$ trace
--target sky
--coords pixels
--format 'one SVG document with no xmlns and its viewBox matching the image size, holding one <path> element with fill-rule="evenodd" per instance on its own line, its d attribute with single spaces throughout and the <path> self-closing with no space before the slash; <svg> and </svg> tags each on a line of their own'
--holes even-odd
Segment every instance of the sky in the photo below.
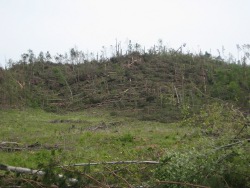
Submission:
<svg viewBox="0 0 250 188">
<path fill-rule="evenodd" d="M 102 46 L 108 47 L 115 44 L 116 39 L 121 42 L 125 49 L 130 39 L 134 43 L 138 43 L 147 48 L 156 44 L 159 39 L 163 39 L 163 44 L 170 48 L 176 49 L 184 43 L 187 43 L 185 50 L 195 53 L 207 51 L 218 56 L 217 49 L 225 48 L 225 57 L 230 52 L 237 56 L 237 50 L 236 45 L 250 44 L 250 26 L 249 22 L 250 18 L 250 0 L 140 0 L 0 0 L 0 66 L 4 66 L 8 59 L 19 60 L 22 53 L 26 52 L 31 48 L 37 56 L 40 51 L 44 52 L 48 51 L 52 54 L 69 52 L 70 48 L 76 47 L 80 50 L 92 52 L 97 52 L 101 50 Z"/>
</svg>

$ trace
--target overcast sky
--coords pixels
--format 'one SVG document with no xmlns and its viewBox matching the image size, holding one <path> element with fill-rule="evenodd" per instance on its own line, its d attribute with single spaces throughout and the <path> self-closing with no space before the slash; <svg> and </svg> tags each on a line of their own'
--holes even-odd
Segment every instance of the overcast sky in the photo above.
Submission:
<svg viewBox="0 0 250 188">
<path fill-rule="evenodd" d="M 5 60 L 11 59 L 15 60 L 19 60 L 21 54 L 32 48 L 36 55 L 41 51 L 50 51 L 52 54 L 68 52 L 70 48 L 77 46 L 79 50 L 96 52 L 101 50 L 102 45 L 108 47 L 115 44 L 116 37 L 125 47 L 127 41 L 131 39 L 133 43 L 138 43 L 147 48 L 156 43 L 161 38 L 166 46 L 176 48 L 182 44 L 187 43 L 186 49 L 196 53 L 200 50 L 205 51 L 210 51 L 214 54 L 217 54 L 217 49 L 221 50 L 223 45 L 226 50 L 226 54 L 230 52 L 236 54 L 236 44 L 250 44 L 250 0 L 139 0 L 0 0 L 0 65 L 4 66 Z"/>
</svg>

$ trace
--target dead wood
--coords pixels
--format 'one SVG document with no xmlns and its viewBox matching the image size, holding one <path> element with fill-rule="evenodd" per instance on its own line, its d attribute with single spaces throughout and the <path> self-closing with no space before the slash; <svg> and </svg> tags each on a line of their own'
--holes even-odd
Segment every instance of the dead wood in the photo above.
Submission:
<svg viewBox="0 0 250 188">
<path fill-rule="evenodd" d="M 245 142 L 243 141 L 249 142 L 250 140 L 250 139 L 246 139 L 241 141 L 236 142 L 226 145 L 225 145 L 215 148 L 215 150 L 218 150 L 231 147 L 235 145 L 242 144 Z"/>
<path fill-rule="evenodd" d="M 4 165 L 5 164 L 0 164 L 0 170 L 13 172 L 17 173 L 21 173 L 35 175 L 41 176 L 45 175 L 45 172 L 40 170 L 36 170 L 28 168 L 19 167 Z M 69 178 L 68 181 L 72 183 L 76 183 L 78 180 L 73 178 Z M 58 176 L 59 178 L 63 178 L 64 176 L 60 174 Z"/>
<path fill-rule="evenodd" d="M 111 162 L 102 162 L 86 163 L 81 163 L 68 165 L 60 166 L 61 167 L 79 166 L 83 166 L 96 165 L 103 165 L 107 164 L 108 165 L 123 164 L 160 164 L 160 162 L 158 161 L 113 161 Z"/>
<path fill-rule="evenodd" d="M 20 144 L 16 142 L 14 142 L 2 141 L 0 144 L 1 145 L 15 145 L 16 146 Z"/>
<path fill-rule="evenodd" d="M 48 122 L 50 123 L 88 123 L 88 121 L 84 120 L 70 120 L 56 119 L 57 120 L 52 120 Z"/>
<path fill-rule="evenodd" d="M 58 145 L 42 145 L 41 143 L 37 142 L 25 146 L 25 144 L 21 144 L 16 142 L 1 142 L 0 145 L 0 151 L 13 152 L 23 151 L 26 150 L 30 151 L 31 150 L 37 150 L 44 149 L 48 150 L 57 149 L 59 148 Z"/>
</svg>

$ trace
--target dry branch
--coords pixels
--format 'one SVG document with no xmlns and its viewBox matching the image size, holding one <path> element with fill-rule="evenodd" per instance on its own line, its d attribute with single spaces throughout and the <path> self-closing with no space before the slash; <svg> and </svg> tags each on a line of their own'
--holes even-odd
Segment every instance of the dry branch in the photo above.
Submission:
<svg viewBox="0 0 250 188">
<path fill-rule="evenodd" d="M 133 188 L 131 184 L 125 179 L 114 172 L 110 169 L 106 167 L 106 169 L 110 171 L 110 173 L 112 173 L 115 177 L 119 178 L 125 182 L 129 188 Z"/>
<path fill-rule="evenodd" d="M 224 145 L 217 148 L 215 148 L 215 150 L 219 150 L 224 148 L 228 148 L 238 144 L 241 144 L 245 142 L 243 141 L 245 141 L 249 142 L 250 140 L 250 139 L 245 139 L 245 140 L 232 143 L 233 144 Z"/>
<path fill-rule="evenodd" d="M 111 188 L 109 186 L 102 183 L 97 180 L 91 176 L 85 173 L 80 173 L 83 175 L 93 181 L 101 186 L 101 187 L 106 188 Z"/>
<path fill-rule="evenodd" d="M 91 176 L 85 173 L 79 173 L 82 175 L 91 180 L 102 187 L 103 188 L 111 188 L 107 185 L 102 183 Z M 68 169 L 64 169 L 64 170 L 69 172 L 73 172 L 73 171 Z"/>
<path fill-rule="evenodd" d="M 60 166 L 61 167 L 66 167 L 81 166 L 97 165 L 103 165 L 107 164 L 111 165 L 120 164 L 158 164 L 161 162 L 157 161 L 113 161 L 111 162 L 104 162 L 88 163 L 81 163 L 68 165 Z"/>
</svg>

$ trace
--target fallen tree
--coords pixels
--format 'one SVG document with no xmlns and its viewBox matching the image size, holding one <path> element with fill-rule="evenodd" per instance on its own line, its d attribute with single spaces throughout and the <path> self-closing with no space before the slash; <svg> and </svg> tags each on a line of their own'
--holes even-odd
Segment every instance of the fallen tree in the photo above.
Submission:
<svg viewBox="0 0 250 188">
<path fill-rule="evenodd" d="M 28 168 L 19 167 L 4 165 L 5 164 L 0 164 L 0 170 L 7 171 L 15 172 L 16 173 L 21 173 L 35 175 L 41 176 L 45 175 L 45 172 L 40 170 L 36 170 Z M 68 181 L 71 183 L 75 183 L 79 180 L 73 178 L 69 178 Z M 59 178 L 63 178 L 64 176 L 60 174 L 58 176 Z"/>
</svg>

